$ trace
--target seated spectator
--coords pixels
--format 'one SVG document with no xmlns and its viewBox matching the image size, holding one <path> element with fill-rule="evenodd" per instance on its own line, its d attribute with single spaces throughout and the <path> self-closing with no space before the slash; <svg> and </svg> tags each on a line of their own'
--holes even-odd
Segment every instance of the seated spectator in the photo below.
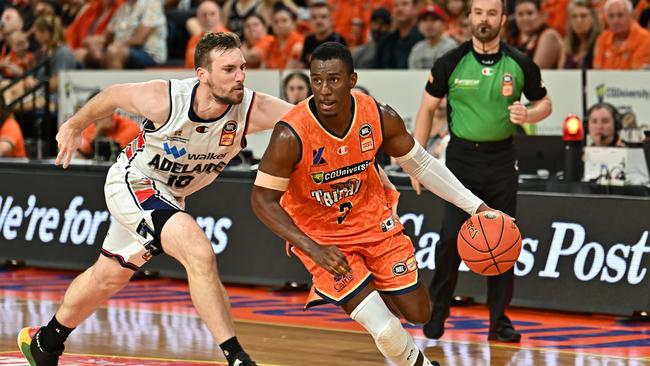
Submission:
<svg viewBox="0 0 650 366">
<path fill-rule="evenodd" d="M 10 36 L 15 32 L 23 30 L 24 23 L 23 18 L 21 14 L 17 9 L 12 7 L 7 7 L 2 13 L 0 17 L 0 21 L 2 25 L 0 28 L 0 35 L 1 39 L 0 48 L 0 59 L 5 57 L 10 53 L 9 40 Z"/>
<path fill-rule="evenodd" d="M 382 69 L 408 69 L 408 58 L 412 48 L 415 44 L 424 39 L 423 35 L 419 31 L 417 27 L 417 18 L 418 10 L 416 6 L 417 0 L 395 0 L 393 4 L 393 18 L 397 29 L 384 38 L 378 46 L 375 61 L 375 67 Z"/>
<path fill-rule="evenodd" d="M 34 66 L 35 60 L 34 54 L 29 51 L 29 42 L 27 34 L 21 31 L 18 31 L 11 34 L 8 40 L 11 52 L 5 57 L 0 60 L 1 71 L 3 76 L 9 78 L 20 77 L 28 70 Z"/>
<path fill-rule="evenodd" d="M 50 61 L 50 67 L 49 88 L 53 96 L 53 102 L 57 101 L 59 71 L 73 69 L 77 68 L 77 63 L 72 52 L 68 47 L 64 40 L 62 23 L 58 16 L 40 16 L 34 22 L 34 36 L 40 46 L 35 59 L 40 60 L 47 57 Z M 36 78 L 28 77 L 23 82 L 25 89 L 30 89 L 35 86 L 38 80 L 44 80 L 48 79 L 44 69 L 40 69 L 36 74 Z"/>
<path fill-rule="evenodd" d="M 569 21 L 567 34 L 565 38 L 564 50 L 561 57 L 560 62 L 561 67 L 565 69 L 591 69 L 593 66 L 593 60 L 595 43 L 600 31 L 600 25 L 598 17 L 594 9 L 584 0 L 574 0 L 569 7 Z"/>
<path fill-rule="evenodd" d="M 56 16 L 61 17 L 62 7 L 58 0 L 36 0 L 34 7 L 34 13 L 36 17 L 47 16 Z"/>
<path fill-rule="evenodd" d="M 250 15 L 256 13 L 260 4 L 260 0 L 227 0 L 223 5 L 223 22 L 226 28 L 240 37 L 240 39 L 243 39 L 243 28 L 244 20 Z"/>
<path fill-rule="evenodd" d="M 78 62 L 89 68 L 100 68 L 103 57 L 103 49 L 105 41 L 105 32 L 110 21 L 117 10 L 122 4 L 124 0 L 94 0 L 84 6 L 79 12 L 78 15 L 65 31 L 65 38 L 68 45 L 72 50 Z"/>
<path fill-rule="evenodd" d="M 86 158 L 92 158 L 94 151 L 94 141 L 99 138 L 111 140 L 116 142 L 121 149 L 125 147 L 140 133 L 140 127 L 138 123 L 123 115 L 115 113 L 111 115 L 95 121 L 88 126 L 82 133 L 82 143 L 78 151 Z M 91 93 L 89 100 L 99 92 Z"/>
<path fill-rule="evenodd" d="M 444 14 L 443 10 L 436 5 L 429 5 L 420 9 L 419 16 L 418 27 L 425 39 L 417 43 L 411 51 L 408 61 L 410 69 L 431 69 L 438 58 L 458 46 L 458 42 L 446 35 L 445 31 Z"/>
<path fill-rule="evenodd" d="M 306 18 L 309 16 L 303 14 L 305 9 L 297 6 L 295 2 L 291 0 L 261 0 L 259 5 L 256 9 L 255 14 L 261 16 L 264 21 L 264 24 L 270 25 L 272 22 L 272 17 L 273 11 L 277 5 L 275 4 L 281 4 L 287 8 L 292 12 L 298 16 L 298 18 Z M 300 28 L 299 23 L 296 28 Z"/>
<path fill-rule="evenodd" d="M 544 17 L 540 11 L 540 4 L 539 0 L 517 0 L 515 4 L 515 21 L 517 30 L 515 35 L 510 38 L 509 43 L 515 46 L 527 55 L 542 69 L 554 69 L 559 67 L 559 62 L 563 49 L 562 39 L 559 33 L 544 22 Z"/>
<path fill-rule="evenodd" d="M 206 0 L 201 3 L 197 9 L 197 14 L 196 18 L 200 25 L 202 30 L 201 34 L 193 35 L 188 41 L 185 54 L 185 67 L 188 68 L 194 69 L 194 53 L 197 45 L 205 33 L 210 32 L 226 32 L 228 31 L 223 25 L 221 21 L 221 17 L 219 5 L 214 0 Z"/>
<path fill-rule="evenodd" d="M 86 4 L 86 0 L 64 0 L 62 7 L 61 16 L 64 27 L 68 27 L 75 20 L 77 16 Z"/>
<path fill-rule="evenodd" d="M 632 4 L 629 0 L 608 0 L 604 6 L 607 22 L 609 28 L 601 33 L 596 42 L 594 61 L 594 68 L 599 69 L 639 69 L 646 66 L 650 63 L 650 33 L 644 29 L 634 20 L 634 16 Z"/>
<path fill-rule="evenodd" d="M 367 43 L 366 35 L 369 35 L 370 31 L 371 16 L 375 9 L 384 8 L 391 13 L 393 0 L 329 0 L 328 3 L 330 5 L 334 27 L 334 31 L 343 36 L 351 49 Z"/>
<path fill-rule="evenodd" d="M 470 40 L 472 36 L 472 32 L 470 19 L 468 17 L 464 17 L 460 22 L 457 29 L 455 34 L 453 35 L 450 34 L 459 44 Z"/>
<path fill-rule="evenodd" d="M 446 15 L 445 19 L 446 23 L 446 30 L 449 35 L 454 38 L 458 38 L 463 30 L 463 22 L 467 19 L 468 6 L 468 2 L 464 0 L 442 0 L 443 9 Z"/>
<path fill-rule="evenodd" d="M 284 78 L 283 85 L 284 100 L 290 103 L 295 105 L 312 95 L 309 77 L 305 74 L 301 72 L 295 72 L 291 73 Z"/>
<path fill-rule="evenodd" d="M 285 69 L 291 59 L 298 59 L 301 55 L 304 37 L 296 31 L 296 15 L 281 4 L 274 11 L 272 18 L 273 40 L 268 51 L 263 58 L 263 66 L 268 69 Z"/>
<path fill-rule="evenodd" d="M 162 64 L 167 60 L 167 45 L 166 41 L 167 31 L 167 25 L 161 0 L 126 0 L 113 16 L 107 28 L 107 39 L 111 41 L 106 49 L 104 60 L 105 66 L 110 69 L 121 69 L 125 68 L 136 69 L 150 67 Z"/>
<path fill-rule="evenodd" d="M 561 36 L 565 36 L 567 24 L 569 5 L 570 7 L 571 0 L 541 0 L 541 13 L 543 14 L 546 24 L 560 33 Z"/>
<path fill-rule="evenodd" d="M 381 7 L 373 10 L 370 20 L 370 40 L 366 44 L 356 47 L 352 53 L 355 68 L 364 69 L 369 69 L 374 67 L 377 47 L 383 38 L 389 34 L 392 19 L 390 13 L 386 8 Z"/>
<path fill-rule="evenodd" d="M 614 106 L 608 103 L 597 103 L 589 108 L 587 113 L 588 127 L 588 134 L 591 141 L 589 146 L 613 147 L 618 146 L 625 146 L 619 137 L 619 133 L 621 129 L 619 112 Z"/>
<path fill-rule="evenodd" d="M 263 55 L 267 53 L 270 48 L 273 41 L 275 38 L 267 33 L 267 27 L 264 19 L 258 14 L 252 14 L 245 19 L 244 26 L 244 38 L 241 49 L 247 62 L 247 68 L 260 68 L 262 64 Z"/>
<path fill-rule="evenodd" d="M 299 60 L 290 60 L 288 67 L 293 69 L 306 68 L 309 64 L 312 52 L 319 46 L 326 42 L 337 42 L 347 46 L 345 39 L 339 34 L 334 32 L 330 8 L 326 1 L 313 1 L 309 8 L 311 25 L 313 29 L 313 33 L 309 34 L 304 40 L 303 45 L 302 52 Z"/>
<path fill-rule="evenodd" d="M 188 19 L 185 23 L 187 31 L 191 37 L 198 36 L 200 38 L 207 32 L 223 32 L 230 31 L 225 26 L 223 22 L 221 8 L 216 0 L 202 0 L 196 10 L 196 15 Z M 213 3 L 211 5 L 206 7 L 203 4 L 207 2 Z M 207 23 L 209 23 L 213 26 L 208 25 L 206 30 Z M 215 19 L 215 15 L 219 20 Z M 202 17 L 202 19 L 198 18 Z"/>
<path fill-rule="evenodd" d="M 8 157 L 23 158 L 27 157 L 24 142 L 22 131 L 18 123 L 11 114 L 5 118 L 5 102 L 0 97 L 0 157 Z"/>
</svg>

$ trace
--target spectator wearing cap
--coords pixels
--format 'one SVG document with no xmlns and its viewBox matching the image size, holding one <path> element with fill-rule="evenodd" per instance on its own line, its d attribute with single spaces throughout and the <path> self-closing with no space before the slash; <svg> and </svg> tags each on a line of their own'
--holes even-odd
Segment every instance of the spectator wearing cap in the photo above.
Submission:
<svg viewBox="0 0 650 366">
<path fill-rule="evenodd" d="M 376 51 L 378 45 L 389 32 L 391 25 L 391 17 L 390 12 L 385 8 L 381 7 L 374 10 L 371 15 L 370 22 L 370 40 L 365 44 L 355 48 L 352 53 L 354 65 L 355 68 L 362 69 L 374 68 Z"/>
<path fill-rule="evenodd" d="M 418 26 L 420 33 L 422 33 L 425 39 L 417 43 L 411 51 L 408 61 L 409 69 L 431 69 L 438 58 L 439 58 L 447 52 L 457 47 L 458 43 L 453 39 L 445 34 L 445 18 L 443 10 L 437 5 L 433 4 L 424 7 L 420 10 L 418 18 Z"/>
<path fill-rule="evenodd" d="M 424 39 L 423 35 L 419 31 L 417 27 L 417 18 L 418 10 L 416 6 L 417 0 L 395 0 L 393 4 L 393 18 L 397 29 L 384 38 L 378 46 L 375 61 L 375 67 L 382 69 L 408 69 L 408 58 L 412 48 L 415 44 Z"/>
<path fill-rule="evenodd" d="M 330 7 L 326 1 L 313 1 L 309 8 L 311 25 L 314 31 L 306 36 L 304 42 L 302 52 L 299 60 L 292 60 L 289 67 L 294 69 L 301 68 L 306 68 L 309 63 L 312 53 L 317 47 L 326 42 L 337 42 L 347 46 L 346 40 L 339 34 L 334 32 Z"/>
<path fill-rule="evenodd" d="M 650 63 L 650 35 L 648 31 L 644 29 L 634 20 L 634 16 L 632 4 L 629 0 L 608 0 L 604 7 L 607 21 L 609 29 L 601 33 L 596 43 L 596 47 L 594 59 L 594 68 L 599 69 L 639 69 Z"/>
</svg>

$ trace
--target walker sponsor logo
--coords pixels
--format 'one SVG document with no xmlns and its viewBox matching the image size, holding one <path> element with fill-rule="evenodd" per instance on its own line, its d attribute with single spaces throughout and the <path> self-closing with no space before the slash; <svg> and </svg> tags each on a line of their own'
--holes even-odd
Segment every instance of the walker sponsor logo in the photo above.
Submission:
<svg viewBox="0 0 650 366">
<path fill-rule="evenodd" d="M 648 265 L 642 265 L 650 262 L 650 245 L 648 241 L 649 230 L 639 233 L 639 239 L 634 243 L 616 243 L 612 245 L 608 245 L 594 241 L 586 242 L 587 233 L 584 227 L 578 223 L 562 222 L 552 222 L 550 226 L 553 233 L 551 243 L 541 243 L 535 238 L 523 238 L 522 243 L 522 251 L 515 267 L 515 275 L 520 276 L 536 275 L 541 278 L 564 278 L 571 276 L 580 281 L 585 282 L 597 281 L 610 284 L 624 282 L 630 285 L 638 285 L 647 279 Z M 413 228 L 413 241 L 416 248 L 416 258 L 420 269 L 435 269 L 435 248 L 441 238 L 437 232 L 423 232 L 424 214 L 406 213 L 401 216 L 400 220 L 408 228 Z M 559 272 L 559 261 L 571 261 L 572 272 Z M 549 252 L 545 257 L 537 255 L 538 249 L 548 246 Z M 464 271 L 469 270 L 462 262 L 459 270 Z"/>
<path fill-rule="evenodd" d="M 39 206 L 36 194 L 28 195 L 27 202 L 16 202 L 13 196 L 0 196 L 0 240 L 13 241 L 39 242 L 44 244 L 55 242 L 63 244 L 71 243 L 75 245 L 90 245 L 101 244 L 112 218 L 107 210 L 91 210 L 84 208 L 85 198 L 80 195 L 74 196 L 65 208 L 61 207 L 49 207 Z M 225 250 L 228 244 L 228 231 L 233 225 L 233 221 L 227 217 L 217 218 L 206 216 L 195 219 L 210 240 L 215 253 L 219 254 Z"/>
<path fill-rule="evenodd" d="M 312 178 L 315 183 L 320 184 L 325 183 L 341 178 L 347 177 L 353 175 L 358 174 L 366 170 L 371 164 L 371 160 L 366 160 L 359 163 L 341 168 L 328 172 L 319 172 L 311 173 Z"/>
<path fill-rule="evenodd" d="M 224 159 L 227 154 L 225 153 L 218 154 L 214 153 L 200 154 L 195 154 L 189 153 L 188 155 L 188 159 L 191 160 L 220 160 Z"/>
<path fill-rule="evenodd" d="M 596 93 L 600 102 L 602 102 L 606 99 L 622 99 L 626 98 L 639 99 L 650 100 L 650 90 L 644 88 L 632 89 L 616 87 L 608 87 L 604 84 L 600 84 L 596 86 Z"/>
</svg>

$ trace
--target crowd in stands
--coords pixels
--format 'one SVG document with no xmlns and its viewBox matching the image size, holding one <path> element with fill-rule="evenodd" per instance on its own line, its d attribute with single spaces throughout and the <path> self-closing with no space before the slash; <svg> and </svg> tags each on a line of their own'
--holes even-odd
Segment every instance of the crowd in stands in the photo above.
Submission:
<svg viewBox="0 0 650 366">
<path fill-rule="evenodd" d="M 250 69 L 298 69 L 307 67 L 310 55 L 317 46 L 328 41 L 340 42 L 351 49 L 356 68 L 377 69 L 429 69 L 444 53 L 472 37 L 467 15 L 470 0 L 0 0 L 0 70 L 3 86 L 16 79 L 23 79 L 3 94 L 5 99 L 38 85 L 39 80 L 47 80 L 56 102 L 57 71 L 68 69 L 105 69 L 194 68 L 194 47 L 206 32 L 231 31 L 242 37 L 242 48 Z M 650 0 L 505 0 L 508 21 L 502 30 L 502 39 L 527 54 L 543 69 L 650 69 Z M 52 77 L 46 77 L 43 72 L 25 73 L 44 60 L 49 63 Z M 31 102 L 35 107 L 44 104 L 36 95 Z"/>
</svg>

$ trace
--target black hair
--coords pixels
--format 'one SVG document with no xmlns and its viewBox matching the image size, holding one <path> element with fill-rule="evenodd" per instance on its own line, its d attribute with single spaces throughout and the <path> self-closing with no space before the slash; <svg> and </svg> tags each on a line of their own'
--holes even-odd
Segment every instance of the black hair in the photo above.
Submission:
<svg viewBox="0 0 650 366">
<path fill-rule="evenodd" d="M 616 107 L 609 103 L 605 102 L 600 102 L 591 106 L 588 110 L 586 114 L 587 123 L 593 111 L 597 109 L 606 109 L 611 115 L 613 119 L 614 123 L 614 128 L 616 135 L 621 130 L 622 126 L 622 116 Z M 587 125 L 588 127 L 588 122 Z"/>
<path fill-rule="evenodd" d="M 529 3 L 533 4 L 537 11 L 540 11 L 541 9 L 541 1 L 539 0 L 516 0 L 515 3 L 515 8 L 519 5 L 525 3 Z"/>
<path fill-rule="evenodd" d="M 306 85 L 307 86 L 308 96 L 312 96 L 312 92 L 310 80 L 308 76 L 302 72 L 292 72 L 285 77 L 283 81 L 283 94 L 286 89 L 289 82 L 291 80 L 294 78 L 298 78 L 302 80 Z M 286 98 L 286 94 L 285 92 L 285 96 Z"/>
<path fill-rule="evenodd" d="M 290 16 L 293 21 L 295 21 L 299 18 L 297 18 L 297 14 L 295 13 L 288 7 L 281 2 L 278 2 L 274 4 L 272 12 L 272 16 L 282 11 L 286 11 Z"/>
<path fill-rule="evenodd" d="M 262 24 L 265 28 L 267 27 L 266 20 L 260 15 L 256 13 L 251 13 L 244 18 L 244 23 L 250 18 L 255 18 L 259 19 Z"/>
<path fill-rule="evenodd" d="M 351 53 L 348 48 L 344 45 L 340 43 L 336 42 L 326 42 L 318 46 L 311 55 L 310 64 L 315 60 L 326 61 L 336 59 L 341 60 L 344 64 L 346 66 L 347 70 L 350 75 L 354 73 L 354 68 L 353 61 Z"/>
</svg>

